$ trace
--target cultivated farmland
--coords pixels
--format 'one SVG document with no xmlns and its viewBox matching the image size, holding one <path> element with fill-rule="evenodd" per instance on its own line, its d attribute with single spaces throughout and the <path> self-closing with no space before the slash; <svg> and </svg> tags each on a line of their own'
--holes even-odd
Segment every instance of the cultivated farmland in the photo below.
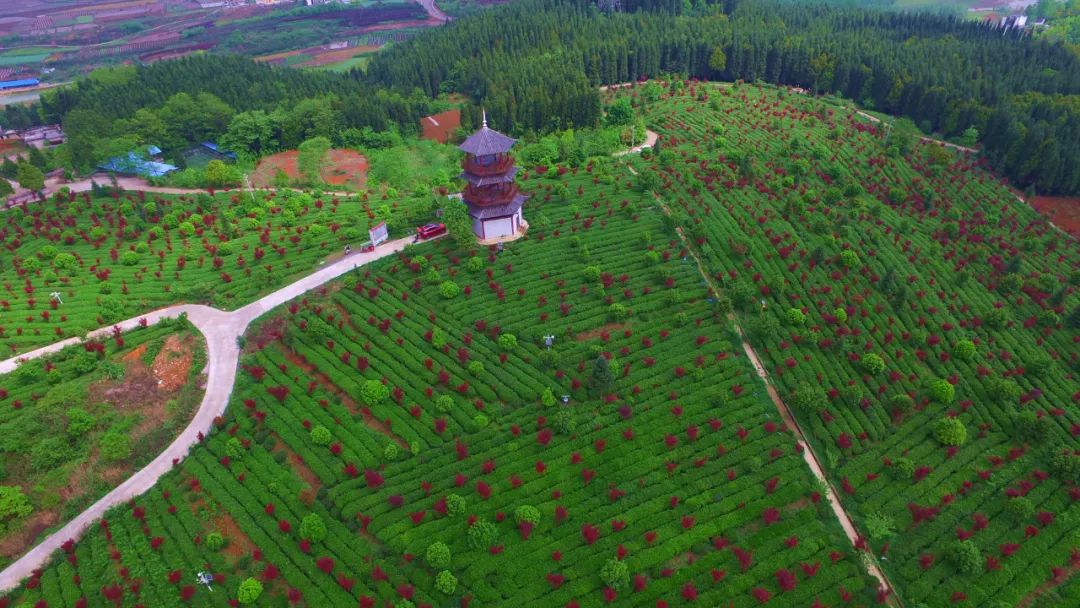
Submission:
<svg viewBox="0 0 1080 608">
<path fill-rule="evenodd" d="M 770 367 L 771 377 L 828 465 L 835 486 L 906 601 L 932 605 L 1076 606 L 1076 569 L 1080 556 L 1077 436 L 1080 432 L 1080 310 L 1080 251 L 1075 240 L 1053 228 L 973 160 L 926 142 L 914 148 L 909 160 L 891 152 L 884 126 L 803 96 L 745 86 L 730 88 L 696 85 L 649 107 L 649 122 L 662 136 L 662 154 L 638 170 L 658 175 L 660 199 L 679 213 L 703 254 L 709 270 L 739 311 L 738 318 Z"/>
</svg>

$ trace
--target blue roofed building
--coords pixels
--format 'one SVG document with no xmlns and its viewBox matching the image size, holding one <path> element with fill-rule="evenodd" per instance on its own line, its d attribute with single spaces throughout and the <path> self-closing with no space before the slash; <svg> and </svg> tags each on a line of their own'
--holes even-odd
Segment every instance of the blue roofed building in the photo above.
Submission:
<svg viewBox="0 0 1080 608">
<path fill-rule="evenodd" d="M 237 156 L 235 152 L 223 150 L 214 142 L 205 141 L 195 145 L 188 149 L 184 154 L 184 159 L 186 166 L 194 168 L 204 168 L 211 160 L 220 160 L 229 164 L 233 163 L 237 160 Z"/>
<path fill-rule="evenodd" d="M 162 162 L 142 158 L 134 152 L 129 152 L 127 156 L 115 157 L 98 166 L 98 170 L 124 175 L 132 175 L 146 178 L 155 177 L 161 177 L 178 169 L 176 166 Z"/>
<path fill-rule="evenodd" d="M 0 90 L 37 86 L 39 83 L 38 79 L 30 78 L 32 79 L 24 79 L 0 81 Z"/>
</svg>

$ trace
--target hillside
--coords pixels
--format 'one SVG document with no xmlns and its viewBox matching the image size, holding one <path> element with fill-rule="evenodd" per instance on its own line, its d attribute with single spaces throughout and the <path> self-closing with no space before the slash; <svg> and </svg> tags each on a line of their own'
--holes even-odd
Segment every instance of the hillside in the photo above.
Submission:
<svg viewBox="0 0 1080 608">
<path fill-rule="evenodd" d="M 880 599 L 865 563 L 872 554 L 905 606 L 1074 606 L 1077 600 L 1077 409 L 1079 244 L 1056 230 L 972 159 L 866 119 L 845 107 L 772 87 L 704 84 L 675 78 L 604 92 L 606 104 L 631 105 L 660 136 L 657 152 L 579 162 L 556 148 L 545 164 L 525 166 L 517 179 L 532 196 L 525 209 L 530 233 L 502 251 L 465 248 L 446 240 L 410 247 L 278 308 L 248 332 L 231 406 L 210 435 L 150 492 L 109 512 L 104 521 L 11 596 L 11 604 L 52 606 L 120 604 L 224 606 L 258 596 L 257 605 L 538 605 L 870 605 Z M 836 494 L 861 536 L 852 544 L 828 504 Z M 198 571 L 214 573 L 214 593 L 193 583 Z M 807 462 L 820 463 L 829 484 L 818 482 Z"/>
</svg>

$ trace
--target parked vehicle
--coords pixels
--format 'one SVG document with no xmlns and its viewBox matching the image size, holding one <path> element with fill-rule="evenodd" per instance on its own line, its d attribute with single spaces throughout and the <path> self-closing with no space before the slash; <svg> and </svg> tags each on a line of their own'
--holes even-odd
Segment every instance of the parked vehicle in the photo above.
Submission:
<svg viewBox="0 0 1080 608">
<path fill-rule="evenodd" d="M 417 240 L 426 240 L 446 233 L 446 226 L 442 223 L 430 223 L 417 228 Z"/>
</svg>

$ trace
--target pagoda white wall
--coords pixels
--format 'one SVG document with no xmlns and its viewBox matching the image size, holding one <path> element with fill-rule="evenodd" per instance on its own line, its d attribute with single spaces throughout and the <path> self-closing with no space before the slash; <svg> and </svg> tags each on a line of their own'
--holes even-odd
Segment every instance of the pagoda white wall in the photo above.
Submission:
<svg viewBox="0 0 1080 608">
<path fill-rule="evenodd" d="M 501 218 L 484 221 L 483 226 L 482 238 L 489 239 L 513 235 L 515 231 L 514 217 Z"/>
</svg>

